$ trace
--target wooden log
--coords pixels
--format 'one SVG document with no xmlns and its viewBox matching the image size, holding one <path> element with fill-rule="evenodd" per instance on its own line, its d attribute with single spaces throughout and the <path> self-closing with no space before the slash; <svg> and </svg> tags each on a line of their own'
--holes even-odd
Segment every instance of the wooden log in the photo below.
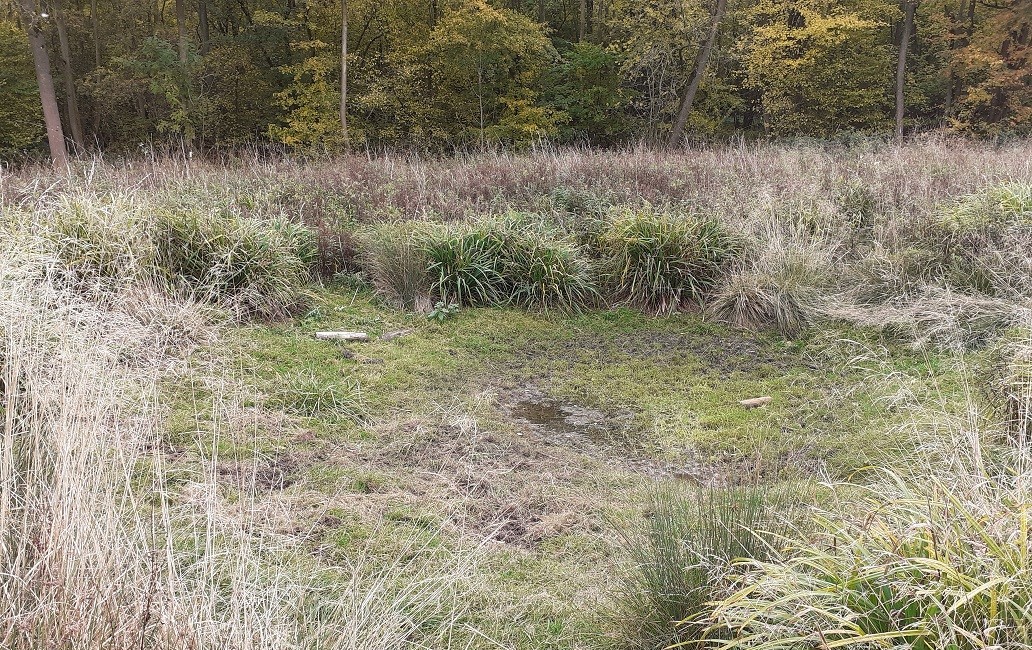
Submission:
<svg viewBox="0 0 1032 650">
<path fill-rule="evenodd" d="M 362 341 L 368 341 L 369 337 L 367 333 L 361 332 L 337 331 L 327 331 L 323 332 L 315 332 L 315 338 L 322 340 Z"/>
<path fill-rule="evenodd" d="M 750 409 L 762 407 L 772 402 L 773 397 L 767 396 L 762 396 L 762 397 L 747 399 L 739 402 L 745 409 Z"/>
</svg>

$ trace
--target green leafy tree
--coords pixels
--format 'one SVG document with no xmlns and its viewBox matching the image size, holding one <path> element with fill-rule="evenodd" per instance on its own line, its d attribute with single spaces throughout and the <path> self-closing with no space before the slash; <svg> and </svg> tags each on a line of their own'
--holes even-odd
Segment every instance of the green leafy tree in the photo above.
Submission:
<svg viewBox="0 0 1032 650">
<path fill-rule="evenodd" d="M 958 130 L 978 135 L 988 135 L 1011 132 L 1018 133 L 1032 133 L 1032 0 L 1013 0 L 988 6 L 992 13 L 983 8 L 982 20 L 969 26 L 970 35 L 965 46 L 956 53 L 956 72 L 965 85 L 951 124 Z"/>
<path fill-rule="evenodd" d="M 765 129 L 773 135 L 797 135 L 828 136 L 840 131 L 874 131 L 889 128 L 892 110 L 891 89 L 894 63 L 891 45 L 882 35 L 898 17 L 899 11 L 895 3 L 877 0 L 834 1 L 790 0 L 763 0 L 754 10 L 755 28 L 746 55 L 748 83 L 759 92 Z"/>
<path fill-rule="evenodd" d="M 379 114 L 378 121 L 391 123 L 394 137 L 444 145 L 485 144 L 499 142 L 519 145 L 557 134 L 566 115 L 546 105 L 541 96 L 540 85 L 550 66 L 557 58 L 556 52 L 537 24 L 511 10 L 494 8 L 482 0 L 459 0 L 442 6 L 432 28 L 425 34 L 398 45 L 398 50 L 389 59 L 386 72 L 369 90 L 363 103 Z"/>
<path fill-rule="evenodd" d="M 6 157 L 39 143 L 45 134 L 40 106 L 40 101 L 27 40 L 24 31 L 12 23 L 0 20 L 0 156 Z"/>
<path fill-rule="evenodd" d="M 200 83 L 203 112 L 199 126 L 201 140 L 208 146 L 236 144 L 266 136 L 269 125 L 278 121 L 280 111 L 274 100 L 279 75 L 261 64 L 255 57 L 255 52 L 242 43 L 232 41 L 214 45 L 201 64 Z"/>
<path fill-rule="evenodd" d="M 0 146 L 7 154 L 39 146 L 39 88 L 26 73 L 30 53 L 55 53 L 40 69 L 59 74 L 55 98 L 46 93 L 54 142 L 62 118 L 74 140 L 117 151 L 136 150 L 142 143 L 185 142 L 208 150 L 266 139 L 304 151 L 340 150 L 342 70 L 347 69 L 346 123 L 352 143 L 447 150 L 472 146 L 520 147 L 541 139 L 607 145 L 636 137 L 658 142 L 694 138 L 720 138 L 735 134 L 830 137 L 842 132 L 889 132 L 894 124 L 894 105 L 903 105 L 906 133 L 943 127 L 981 138 L 1032 132 L 1031 26 L 1032 0 L 919 0 L 901 76 L 896 74 L 903 12 L 914 0 L 579 0 L 88 0 L 8 0 L 0 26 Z M 903 102 L 896 102 L 897 76 L 902 77 Z M 37 47 L 24 43 L 27 24 Z M 25 14 L 50 16 L 26 24 Z"/>
<path fill-rule="evenodd" d="M 682 89 L 687 85 L 696 55 L 704 38 L 709 14 L 701 0 L 658 0 L 646 3 L 635 0 L 614 0 L 609 28 L 613 36 L 610 49 L 619 55 L 622 62 L 621 73 L 625 84 L 633 89 L 633 107 L 645 124 L 650 138 L 657 139 L 664 138 L 677 112 Z"/>
<path fill-rule="evenodd" d="M 283 111 L 282 124 L 270 125 L 270 133 L 273 138 L 295 149 L 331 151 L 342 147 L 343 141 L 339 118 L 340 89 L 333 76 L 339 72 L 339 60 L 324 42 L 315 40 L 295 44 L 296 49 L 307 54 L 298 63 L 281 67 L 281 71 L 288 74 L 291 80 L 287 87 L 275 94 L 275 102 Z"/>
<path fill-rule="evenodd" d="M 549 105 L 567 115 L 569 119 L 560 126 L 559 138 L 566 142 L 581 141 L 599 144 L 611 144 L 627 136 L 633 125 L 627 113 L 632 92 L 621 84 L 619 55 L 596 44 L 583 42 L 573 44 L 561 53 L 561 62 L 549 72 L 546 96 Z"/>
</svg>

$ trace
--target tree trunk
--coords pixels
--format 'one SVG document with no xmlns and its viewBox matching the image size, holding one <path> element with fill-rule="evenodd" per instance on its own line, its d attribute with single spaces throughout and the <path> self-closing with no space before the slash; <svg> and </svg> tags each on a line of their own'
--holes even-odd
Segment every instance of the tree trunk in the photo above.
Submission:
<svg viewBox="0 0 1032 650">
<path fill-rule="evenodd" d="M 897 138 L 903 138 L 903 123 L 905 111 L 905 99 L 904 95 L 906 78 L 906 65 L 908 49 L 913 29 L 916 9 L 916 2 L 906 1 L 903 8 L 905 13 L 904 22 L 904 27 L 899 48 L 896 79 L 896 108 L 895 112 L 896 134 Z"/>
<path fill-rule="evenodd" d="M 58 34 L 61 57 L 61 66 L 66 96 L 67 118 L 74 142 L 80 151 L 85 148 L 85 139 L 81 116 L 78 105 L 74 76 L 71 63 L 71 56 L 63 7 L 60 0 L 52 0 L 55 12 L 55 21 Z"/>
<path fill-rule="evenodd" d="M 966 33 L 966 38 L 965 45 L 970 44 L 975 30 L 976 20 L 976 0 L 970 0 L 968 7 L 968 23 Z"/>
<path fill-rule="evenodd" d="M 186 22 L 185 0 L 175 0 L 175 5 L 176 19 L 178 31 L 178 50 L 180 62 L 186 64 L 188 57 L 188 42 Z"/>
<path fill-rule="evenodd" d="M 579 19 L 578 42 L 584 41 L 586 36 L 587 20 L 587 0 L 580 0 L 579 7 Z"/>
<path fill-rule="evenodd" d="M 347 81 L 348 29 L 347 0 L 341 0 L 342 8 L 342 26 L 341 31 L 342 35 L 341 52 L 341 88 L 340 117 L 345 150 L 348 146 L 347 107 Z"/>
<path fill-rule="evenodd" d="M 713 13 L 709 34 L 702 46 L 699 53 L 690 83 L 682 99 L 677 116 L 668 140 L 668 146 L 676 146 L 683 137 L 687 119 L 691 112 L 698 89 L 705 74 L 707 63 L 711 55 L 727 5 L 727 0 L 717 0 L 717 4 Z"/>
<path fill-rule="evenodd" d="M 207 0 L 198 0 L 198 31 L 200 42 L 200 51 L 202 55 L 206 55 L 210 50 L 210 33 L 207 6 Z"/>
<path fill-rule="evenodd" d="M 33 57 L 34 65 L 47 132 L 48 142 L 54 167 L 63 169 L 68 163 L 68 157 L 56 94 L 44 35 L 39 24 L 40 17 L 37 13 L 34 0 L 20 0 L 20 7 L 22 11 Z"/>
<path fill-rule="evenodd" d="M 960 15 L 964 7 L 964 2 L 959 2 L 956 14 L 952 10 L 952 6 L 945 11 L 950 24 L 948 45 L 949 57 L 947 65 L 947 82 L 941 121 L 943 125 L 947 123 L 952 113 L 955 87 L 957 82 L 954 66 L 955 62 L 955 52 L 958 48 L 961 40 L 958 31 Z"/>
<path fill-rule="evenodd" d="M 538 0 L 537 7 L 537 21 L 542 24 L 545 23 L 545 11 L 546 5 L 545 0 Z"/>
<path fill-rule="evenodd" d="M 95 61 L 95 65 L 98 69 L 102 64 L 102 58 L 100 40 L 100 29 L 99 16 L 97 4 L 97 0 L 91 0 L 91 9 L 90 14 L 92 29 L 92 33 Z"/>
<path fill-rule="evenodd" d="M 102 59 L 99 16 L 97 4 L 97 0 L 91 0 L 90 18 L 91 20 L 93 45 L 94 49 L 95 67 L 99 69 L 102 65 Z M 101 111 L 98 110 L 94 102 L 92 108 L 93 113 L 92 120 L 92 137 L 97 141 L 101 128 Z"/>
</svg>

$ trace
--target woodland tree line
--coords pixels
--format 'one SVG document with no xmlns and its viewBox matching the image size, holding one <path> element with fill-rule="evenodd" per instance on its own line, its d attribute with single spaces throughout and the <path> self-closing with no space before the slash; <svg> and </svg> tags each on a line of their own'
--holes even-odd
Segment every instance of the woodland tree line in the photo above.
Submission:
<svg viewBox="0 0 1032 650">
<path fill-rule="evenodd" d="M 0 154 L 6 157 L 49 148 L 56 160 L 73 150 L 127 151 L 168 140 L 202 152 L 257 142 L 276 142 L 298 150 L 334 151 L 349 146 L 413 146 L 438 150 L 485 145 L 521 146 L 542 139 L 607 146 L 631 139 L 675 143 L 684 138 L 719 138 L 731 135 L 827 137 L 845 133 L 907 133 L 940 128 L 984 137 L 1032 132 L 1032 0 L 0 0 Z"/>
</svg>

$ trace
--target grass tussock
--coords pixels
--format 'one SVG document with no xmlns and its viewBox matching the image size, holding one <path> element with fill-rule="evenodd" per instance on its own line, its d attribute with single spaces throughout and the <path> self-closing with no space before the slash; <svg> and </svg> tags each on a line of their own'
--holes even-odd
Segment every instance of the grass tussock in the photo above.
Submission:
<svg viewBox="0 0 1032 650">
<path fill-rule="evenodd" d="M 315 261 L 314 240 L 307 229 L 282 220 L 267 221 L 200 212 L 172 210 L 159 212 L 154 221 L 151 237 L 155 242 L 155 269 L 175 290 L 192 294 L 213 303 L 231 306 L 244 317 L 281 317 L 298 310 L 304 301 L 305 289 L 310 281 L 309 271 Z"/>
<path fill-rule="evenodd" d="M 646 209 L 639 211 L 629 211 L 614 218 L 603 237 L 607 269 L 617 299 L 657 313 L 672 313 L 700 303 L 729 264 L 739 254 L 741 246 L 735 237 L 719 221 L 690 214 L 673 214 Z"/>
<path fill-rule="evenodd" d="M 572 242 L 532 231 L 516 241 L 507 252 L 505 263 L 506 274 L 511 278 L 510 302 L 520 307 L 573 311 L 600 303 L 601 298 L 592 262 L 584 256 L 580 249 Z"/>
<path fill-rule="evenodd" d="M 792 509 L 791 501 L 782 493 L 763 486 L 739 486 L 735 487 L 701 489 L 695 492 L 676 490 L 655 492 L 650 510 L 640 525 L 625 532 L 625 547 L 633 563 L 622 615 L 629 621 L 634 647 L 661 648 L 697 641 L 701 645 L 711 602 L 721 596 L 731 583 L 731 563 L 739 559 L 770 560 L 778 557 L 789 528 L 786 523 Z"/>
<path fill-rule="evenodd" d="M 355 382 L 346 380 L 332 383 L 323 382 L 311 372 L 298 372 L 279 378 L 279 388 L 270 400 L 270 405 L 279 410 L 305 417 L 338 418 L 355 421 L 362 420 L 364 412 L 360 387 Z"/>
<path fill-rule="evenodd" d="M 576 244 L 553 227 L 525 215 L 511 214 L 498 219 L 487 219 L 476 222 L 443 225 L 409 222 L 392 223 L 366 229 L 361 235 L 358 261 L 378 294 L 390 303 L 403 308 L 426 311 L 434 300 L 468 306 L 511 305 L 531 309 L 575 311 L 597 302 L 600 298 L 593 265 Z"/>
<path fill-rule="evenodd" d="M 978 463 L 958 473 L 944 473 L 938 468 L 911 476 L 889 473 L 873 486 L 852 486 L 865 496 L 842 511 L 820 512 L 813 519 L 817 529 L 812 537 L 797 539 L 791 556 L 779 561 L 751 561 L 742 566 L 746 572 L 738 591 L 715 606 L 711 631 L 727 634 L 730 639 L 719 648 L 793 648 L 821 645 L 851 647 L 901 646 L 931 650 L 966 648 L 1023 648 L 1032 643 L 1032 587 L 1029 548 L 1029 479 L 1026 461 L 1008 468 Z"/>
<path fill-rule="evenodd" d="M 102 290 L 144 284 L 228 310 L 237 318 L 280 318 L 296 312 L 304 305 L 316 255 L 314 235 L 307 228 L 280 218 L 254 218 L 196 208 L 174 208 L 136 197 L 117 195 L 96 197 L 80 196 L 58 200 L 33 215 L 13 215 L 10 227 L 19 232 L 33 232 L 52 241 L 64 272 L 84 290 Z"/>
<path fill-rule="evenodd" d="M 432 289 L 428 268 L 428 259 L 422 242 L 426 225 L 414 222 L 393 222 L 369 227 L 360 231 L 357 238 L 357 261 L 375 292 L 389 304 L 398 308 L 422 312 L 430 310 Z"/>
<path fill-rule="evenodd" d="M 491 305 L 505 302 L 507 298 L 507 279 L 504 274 L 504 256 L 510 243 L 506 231 L 491 222 L 470 225 L 464 224 L 447 227 L 442 227 L 425 241 L 424 248 L 428 261 L 427 271 L 431 276 L 435 292 L 442 300 L 463 305 Z"/>
<path fill-rule="evenodd" d="M 796 338 L 821 315 L 824 302 L 828 300 L 829 278 L 836 262 L 836 242 L 832 239 L 803 231 L 796 225 L 783 226 L 773 222 L 747 249 L 744 258 L 724 273 L 708 300 L 707 309 L 718 320 L 733 326 L 752 330 L 773 329 L 786 338 Z"/>
</svg>

